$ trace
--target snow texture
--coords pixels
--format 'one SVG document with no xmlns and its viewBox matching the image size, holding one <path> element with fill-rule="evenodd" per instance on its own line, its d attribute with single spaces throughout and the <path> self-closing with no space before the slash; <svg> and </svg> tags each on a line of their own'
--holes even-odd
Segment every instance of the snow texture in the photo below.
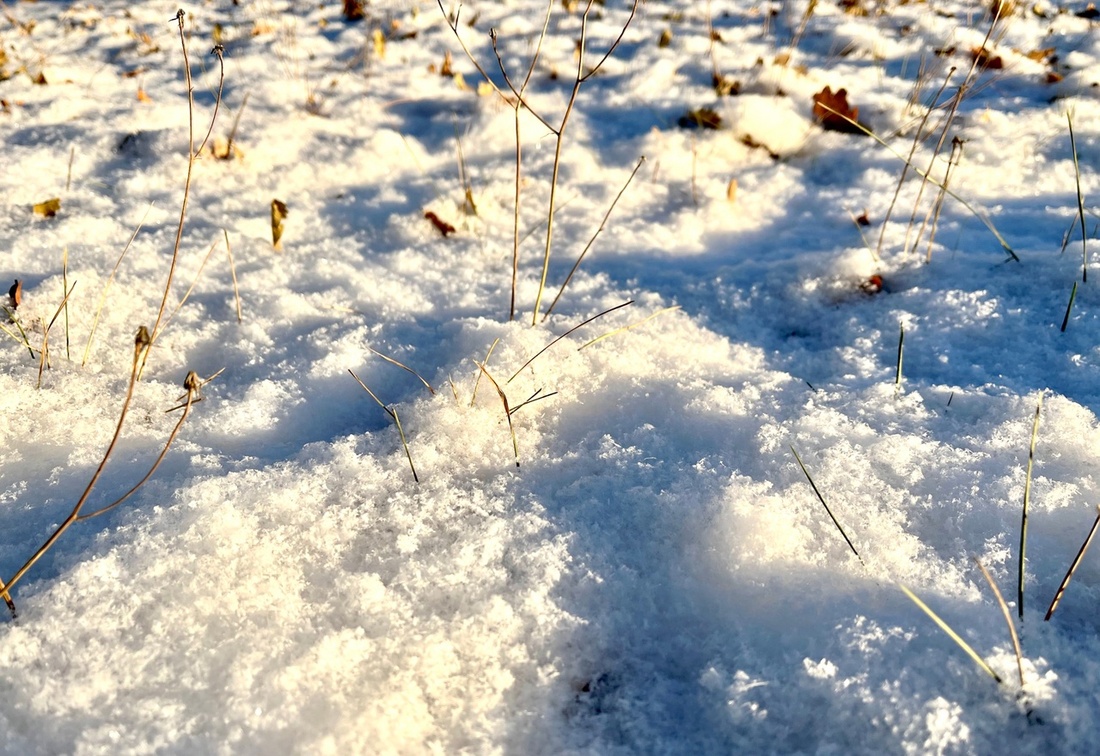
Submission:
<svg viewBox="0 0 1100 756">
<path fill-rule="evenodd" d="M 526 98 L 519 120 L 523 148 L 517 316 L 510 321 L 517 110 L 485 83 L 434 1 L 378 0 L 349 22 L 340 3 L 213 0 L 184 9 L 183 31 L 193 84 L 193 175 L 167 310 L 113 452 L 83 511 L 105 507 L 142 479 L 170 436 L 188 370 L 210 380 L 155 474 L 118 508 L 72 526 L 11 589 L 19 617 L 0 624 L 0 752 L 12 754 L 730 754 L 1095 753 L 1100 709 L 1100 556 L 1087 554 L 1050 623 L 1042 618 L 1100 504 L 1100 269 L 1093 260 L 1100 193 L 1100 39 L 1084 3 L 1013 5 L 994 25 L 989 2 L 676 0 L 641 3 L 613 55 L 582 84 L 563 133 L 547 288 L 534 326 L 556 140 L 577 72 L 584 3 L 554 3 L 543 42 L 544 0 L 476 0 L 450 12 L 470 53 L 509 96 L 488 32 L 517 88 L 538 48 Z M 0 22 L 0 281 L 22 281 L 22 297 L 0 340 L 0 577 L 7 581 L 73 510 L 107 450 L 125 399 L 138 326 L 154 326 L 171 266 L 189 162 L 189 101 L 175 7 L 115 0 L 69 3 L 12 1 Z M 972 557 L 989 568 L 1016 621 L 1021 519 L 1033 418 L 1043 396 L 1031 483 L 1021 642 L 1023 686 L 1004 617 Z M 629 1 L 592 4 L 581 71 L 596 64 L 630 19 Z M 815 92 L 842 89 L 876 138 L 824 129 L 813 114 Z M 904 595 L 903 584 L 936 610 L 1005 681 L 998 685 Z M 643 155 L 644 161 L 549 318 L 541 317 Z M 280 249 L 272 248 L 270 207 L 276 198 L 288 207 Z M 793 446 L 861 559 L 854 556 L 795 460 Z M 417 481 L 393 419 L 348 373 L 351 369 L 401 421 Z M 209 141 L 221 70 L 213 44 L 224 49 L 224 88 Z M 420 373 L 435 392 L 374 350 Z M 576 324 L 632 300 L 555 342 Z M 58 197 L 52 218 L 33 206 Z M 45 331 L 50 365 L 39 375 Z M 443 236 L 426 213 L 456 229 Z"/>
</svg>

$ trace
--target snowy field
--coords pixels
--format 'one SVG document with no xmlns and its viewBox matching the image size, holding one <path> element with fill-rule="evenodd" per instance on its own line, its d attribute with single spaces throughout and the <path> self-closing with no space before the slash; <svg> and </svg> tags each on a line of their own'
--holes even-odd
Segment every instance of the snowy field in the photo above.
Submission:
<svg viewBox="0 0 1100 756">
<path fill-rule="evenodd" d="M 583 1 L 544 0 L 473 0 L 462 9 L 430 0 L 377 0 L 350 20 L 341 1 L 215 0 L 178 9 L 163 3 L 7 1 L 0 22 L 0 283 L 0 571 L 19 615 L 0 622 L 0 752 L 12 754 L 365 754 L 1096 753 L 1100 705 L 1100 553 L 1086 553 L 1050 622 L 1043 618 L 1100 505 L 1100 260 L 1095 260 L 1100 186 L 1100 45 L 1093 6 L 1059 3 L 690 0 L 593 3 L 582 32 Z M 495 56 L 490 29 L 512 85 L 523 90 L 519 215 L 516 229 L 517 104 Z M 942 618 L 1002 681 L 998 683 L 905 594 L 903 585 Z M 979 558 L 1004 596 L 1023 649 L 1019 668 L 1004 614 L 973 558 Z M 1029 499 L 1022 619 L 1017 616 L 1025 488 Z M 557 173 L 546 285 L 541 292 L 553 174 Z M 184 49 L 194 82 L 192 161 Z M 20 569 L 60 526 L 64 532 L 25 573 Z M 515 314 L 510 318 L 514 240 L 519 235 Z M 588 243 L 592 243 L 548 318 L 545 313 Z M 153 342 L 135 350 L 139 325 Z"/>
</svg>

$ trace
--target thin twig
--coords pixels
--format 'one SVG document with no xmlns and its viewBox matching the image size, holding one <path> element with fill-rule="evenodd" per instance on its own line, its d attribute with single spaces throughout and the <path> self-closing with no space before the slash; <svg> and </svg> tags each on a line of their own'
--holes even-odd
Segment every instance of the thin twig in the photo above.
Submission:
<svg viewBox="0 0 1100 756">
<path fill-rule="evenodd" d="M 815 484 L 809 472 L 803 463 L 795 448 L 791 444 L 790 448 L 801 469 L 818 499 L 822 504 L 836 528 L 842 536 L 852 552 L 863 565 L 866 566 L 859 553 L 833 513 Z"/>
<path fill-rule="evenodd" d="M 526 362 L 506 381 L 506 384 L 513 380 L 528 366 L 541 355 L 561 340 L 577 330 L 599 318 L 614 311 L 633 304 L 635 300 L 630 300 L 603 311 L 585 320 L 554 339 Z"/>
<path fill-rule="evenodd" d="M 1025 683 L 1022 662 L 1022 651 L 1018 635 L 1007 604 L 992 577 L 978 557 L 974 555 L 973 559 L 992 590 L 1006 622 L 1013 645 L 1018 669 L 1020 687 L 1023 688 Z"/>
<path fill-rule="evenodd" d="M 411 368 L 393 358 L 388 356 L 373 348 L 368 346 L 369 351 L 370 351 L 384 360 L 410 373 L 420 380 L 422 384 L 426 387 L 430 394 L 434 395 L 436 390 L 417 372 Z"/>
<path fill-rule="evenodd" d="M 600 225 L 580 254 L 560 288 L 557 294 L 547 309 L 543 317 L 543 322 L 548 318 L 588 252 L 606 225 L 612 212 L 620 199 L 645 161 L 645 156 L 641 156 L 637 164 L 609 207 L 604 216 Z"/>
<path fill-rule="evenodd" d="M 1075 571 L 1081 562 L 1093 539 L 1100 524 L 1100 507 L 1098 507 L 1098 514 L 1089 532 L 1061 583 L 1052 601 L 1043 621 L 1049 621 L 1057 607 Z"/>
<path fill-rule="evenodd" d="M 1024 589 L 1027 531 L 1033 467 L 1043 395 L 1040 390 L 1033 422 L 1026 473 L 1021 522 L 1021 530 L 1019 552 L 1018 579 L 1018 616 L 1022 622 L 1024 615 Z"/>
</svg>

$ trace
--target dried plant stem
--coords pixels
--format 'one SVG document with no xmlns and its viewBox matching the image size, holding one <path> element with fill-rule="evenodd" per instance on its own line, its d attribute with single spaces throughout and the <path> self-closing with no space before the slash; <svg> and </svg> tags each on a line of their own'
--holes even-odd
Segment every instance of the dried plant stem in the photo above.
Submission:
<svg viewBox="0 0 1100 756">
<path fill-rule="evenodd" d="M 1064 318 L 1061 325 L 1061 332 L 1065 332 L 1067 328 L 1077 291 L 1077 282 L 1074 280 L 1072 287 Z"/>
<path fill-rule="evenodd" d="M 1083 258 L 1082 281 L 1087 283 L 1087 235 L 1085 223 L 1085 214 L 1081 182 L 1080 170 L 1072 119 L 1072 111 L 1067 111 L 1067 116 L 1076 183 L 1076 192 L 1078 207 L 1078 216 L 1080 220 L 1082 237 L 1082 250 Z"/>
<path fill-rule="evenodd" d="M 154 343 L 163 330 L 162 322 L 164 317 L 179 256 L 187 208 L 189 201 L 194 166 L 197 156 L 205 146 L 213 130 L 221 103 L 224 84 L 224 63 L 221 47 L 217 45 L 213 51 L 218 59 L 220 68 L 219 83 L 214 109 L 207 132 L 198 150 L 195 147 L 194 112 L 194 92 L 184 20 L 186 15 L 181 8 L 175 15 L 182 49 L 188 104 L 188 159 L 184 190 L 169 269 L 163 292 L 161 303 L 151 333 L 151 339 Z M 139 377 L 147 357 L 147 351 L 139 370 Z"/>
<path fill-rule="evenodd" d="M 928 172 L 914 166 L 910 160 L 904 156 L 888 143 L 869 129 L 848 116 L 821 103 L 823 109 L 843 119 L 865 134 L 869 136 L 907 165 L 923 179 L 937 187 L 941 187 L 946 193 L 965 207 L 973 215 L 981 221 L 994 236 L 1005 252 L 1013 261 L 1020 262 L 1019 257 L 985 214 L 980 212 L 964 198 L 929 175 Z"/>
<path fill-rule="evenodd" d="M 895 396 L 899 393 L 901 389 L 903 361 L 904 345 L 904 324 L 899 324 L 899 336 L 896 363 L 895 386 Z"/>
<path fill-rule="evenodd" d="M 1022 651 L 1018 636 L 1007 604 L 992 577 L 978 557 L 974 555 L 973 559 L 992 590 L 1008 627 L 1017 663 L 1020 687 L 1023 688 L 1025 683 L 1022 662 Z"/>
<path fill-rule="evenodd" d="M 791 444 L 790 448 L 794 456 L 811 487 L 828 514 L 834 525 L 842 536 L 852 552 L 857 558 L 863 566 L 866 566 L 859 553 L 831 510 L 813 480 L 809 472 L 805 466 L 795 448 Z"/>
<path fill-rule="evenodd" d="M 417 372 L 411 368 L 393 358 L 386 355 L 371 347 L 367 347 L 370 351 L 385 361 L 402 369 L 413 375 L 420 380 L 422 384 L 426 387 L 430 394 L 434 395 L 436 390 Z"/>
<path fill-rule="evenodd" d="M 227 230 L 223 229 L 223 233 L 225 241 L 230 268 L 235 300 L 236 316 L 239 324 L 243 322 L 241 299 L 235 265 Z"/>
<path fill-rule="evenodd" d="M 534 403 L 551 397 L 557 395 L 558 392 L 552 392 L 545 394 L 542 393 L 543 389 L 539 388 L 527 400 L 516 406 L 509 409 L 509 415 L 514 414 L 524 407 Z"/>
<path fill-rule="evenodd" d="M 904 164 L 891 201 L 884 216 L 875 253 L 876 259 L 881 257 L 884 240 L 885 231 L 897 202 L 908 171 L 912 166 L 914 157 L 926 124 L 938 101 L 956 69 L 952 67 L 948 72 L 941 86 L 918 124 L 915 136 L 907 157 L 903 158 Z"/>
<path fill-rule="evenodd" d="M 1100 525 L 1100 507 L 1098 507 L 1098 514 L 1089 532 L 1061 583 L 1052 601 L 1044 618 L 1044 621 L 1049 621 L 1056 609 L 1074 573 L 1082 560 L 1090 545 Z"/>
<path fill-rule="evenodd" d="M 0 308 L 6 315 L 11 323 L 15 325 L 20 335 L 17 335 L 2 324 L 0 324 L 0 330 L 2 330 L 12 338 L 26 347 L 28 350 L 32 359 L 35 359 L 35 353 L 23 328 L 14 311 L 6 307 L 0 307 Z"/>
<path fill-rule="evenodd" d="M 515 465 L 518 469 L 520 465 L 518 451 L 518 444 L 511 416 L 513 411 L 510 406 L 506 395 L 498 383 L 488 371 L 484 364 L 475 362 L 481 371 L 495 388 L 502 403 L 510 434 L 514 453 Z"/>
<path fill-rule="evenodd" d="M 104 470 L 110 457 L 116 446 L 131 404 L 140 369 L 141 359 L 146 353 L 151 342 L 148 332 L 143 325 L 138 331 L 136 338 L 131 372 L 126 393 L 113 436 L 104 454 L 91 479 L 68 517 L 57 527 L 53 533 L 9 580 L 3 583 L 5 596 L 14 615 L 14 606 L 10 601 L 10 590 L 57 541 L 69 527 L 76 521 Z"/>
<path fill-rule="evenodd" d="M 41 387 L 43 372 L 49 361 L 49 348 L 48 344 L 49 334 L 53 326 L 65 307 L 72 293 L 75 288 L 76 282 L 74 282 L 73 287 L 69 289 L 61 303 L 58 307 L 50 321 L 44 328 L 42 346 L 39 351 L 40 353 L 40 358 L 36 388 L 40 389 Z"/>
<path fill-rule="evenodd" d="M 952 148 L 948 160 L 944 175 L 943 183 L 932 207 L 927 214 L 918 234 L 918 240 L 922 235 L 931 218 L 931 228 L 927 242 L 926 262 L 931 263 L 933 246 L 938 227 L 938 223 L 942 209 L 952 169 L 961 162 L 963 141 L 955 136 L 952 141 Z"/>
<path fill-rule="evenodd" d="M 659 310 L 640 320 L 628 325 L 613 330 L 603 334 L 587 342 L 578 348 L 577 351 L 581 350 L 613 336 L 636 328 L 663 314 L 680 309 L 680 305 L 674 305 Z"/>
<path fill-rule="evenodd" d="M 1028 515 L 1030 501 L 1032 473 L 1039 426 L 1043 395 L 1040 391 L 1034 418 L 1030 442 L 1022 510 L 1018 573 L 1018 616 L 1022 622 L 1024 616 L 1024 596 L 1025 568 Z"/>
<path fill-rule="evenodd" d="M 905 585 L 899 584 L 899 588 L 947 634 L 961 648 L 988 674 L 999 683 L 1003 682 L 1001 678 L 978 653 L 942 619 L 909 589 Z"/>
<path fill-rule="evenodd" d="M 626 307 L 633 304 L 635 300 L 630 300 L 626 302 L 605 310 L 585 320 L 554 339 L 526 362 L 506 381 L 506 384 L 513 380 L 527 367 L 536 359 L 560 341 L 572 333 L 599 318 L 616 310 Z"/>
<path fill-rule="evenodd" d="M 558 292 L 544 314 L 543 321 L 548 318 L 575 274 L 584 258 L 600 234 L 604 229 L 615 207 L 645 161 L 645 156 L 641 156 L 637 164 L 609 207 L 604 216 L 600 225 L 580 254 L 561 286 Z"/>
<path fill-rule="evenodd" d="M 477 394 L 482 374 L 480 369 L 475 380 L 475 385 L 473 389 L 471 401 L 469 406 L 473 407 L 476 401 Z M 496 337 L 490 346 L 484 359 L 482 364 L 487 365 L 492 354 L 501 339 L 497 338 Z"/>
</svg>

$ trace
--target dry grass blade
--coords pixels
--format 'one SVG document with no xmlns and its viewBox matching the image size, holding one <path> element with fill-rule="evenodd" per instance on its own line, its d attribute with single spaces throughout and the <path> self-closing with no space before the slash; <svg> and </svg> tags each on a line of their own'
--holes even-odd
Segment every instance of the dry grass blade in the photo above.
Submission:
<svg viewBox="0 0 1100 756">
<path fill-rule="evenodd" d="M 630 300 L 603 311 L 587 319 L 581 323 L 571 328 L 553 340 L 521 366 L 505 383 L 509 383 L 513 380 L 527 367 L 536 359 L 560 341 L 569 335 L 597 319 L 614 311 L 633 304 L 635 300 Z"/>
<path fill-rule="evenodd" d="M 520 468 L 520 463 L 518 453 L 518 444 L 511 416 L 512 412 L 506 395 L 500 386 L 488 371 L 484 364 L 475 362 L 481 371 L 495 388 L 502 402 L 511 438 L 513 448 L 516 468 Z"/>
<path fill-rule="evenodd" d="M 896 363 L 895 388 L 895 396 L 899 393 L 901 388 L 903 364 L 904 342 L 904 323 L 900 324 Z"/>
<path fill-rule="evenodd" d="M 239 324 L 243 322 L 242 308 L 238 282 L 235 265 L 227 230 L 223 229 L 227 252 L 231 273 L 235 300 L 236 316 Z"/>
<path fill-rule="evenodd" d="M 1078 207 L 1078 216 L 1080 220 L 1082 237 L 1083 269 L 1083 282 L 1087 282 L 1087 235 L 1085 223 L 1085 214 L 1081 184 L 1080 170 L 1072 119 L 1072 112 L 1067 110 L 1067 117 L 1075 175 Z"/>
<path fill-rule="evenodd" d="M 855 555 L 862 565 L 866 566 L 858 552 L 821 494 L 804 464 L 794 447 L 791 444 L 790 448 L 801 469 L 818 499 L 825 509 L 833 523 L 846 542 L 853 554 Z"/>
<path fill-rule="evenodd" d="M 882 138 L 862 126 L 852 119 L 848 118 L 851 123 L 860 128 L 869 136 L 892 153 L 896 157 L 905 163 L 923 179 L 935 186 L 942 188 L 945 193 L 960 203 L 975 217 L 983 223 L 994 236 L 1002 248 L 1013 261 L 1019 262 L 1020 259 L 1012 248 L 996 228 L 990 219 L 953 190 L 931 176 L 925 171 L 913 165 L 911 161 L 904 156 Z M 833 109 L 828 109 L 841 117 L 847 118 Z"/>
<path fill-rule="evenodd" d="M 988 674 L 999 683 L 1003 682 L 1000 677 L 978 653 L 941 618 L 909 589 L 905 585 L 899 584 L 899 588 L 924 612 L 961 648 Z"/>
<path fill-rule="evenodd" d="M 1098 514 L 1089 532 L 1061 583 L 1052 601 L 1044 618 L 1044 621 L 1049 621 L 1056 609 L 1074 573 L 1082 560 L 1090 545 L 1100 525 L 1100 507 L 1098 507 Z"/>
<path fill-rule="evenodd" d="M 551 397 L 557 395 L 558 392 L 551 392 L 547 394 L 542 394 L 543 389 L 539 388 L 533 395 L 523 402 L 509 410 L 509 414 L 514 414 L 524 407 L 534 403 Z"/>
<path fill-rule="evenodd" d="M 1064 333 L 1066 331 L 1071 314 L 1077 291 L 1077 282 L 1074 280 L 1072 287 L 1064 318 L 1061 325 L 1060 331 Z"/>
<path fill-rule="evenodd" d="M 477 394 L 480 383 L 482 372 L 479 370 L 476 378 L 471 400 L 469 406 L 473 407 L 476 401 Z M 483 364 L 487 365 L 492 354 L 500 340 L 499 338 L 496 338 L 490 346 L 484 359 Z"/>
<path fill-rule="evenodd" d="M 394 422 L 398 430 L 401 441 L 415 482 L 419 484 L 419 479 L 413 462 L 405 433 L 398 414 L 395 408 L 389 407 L 378 398 L 376 394 L 349 368 L 349 372 L 356 381 L 381 408 L 385 412 L 389 415 Z"/>
<path fill-rule="evenodd" d="M 35 357 L 35 353 L 21 324 L 12 310 L 6 307 L 0 307 L 0 308 L 7 316 L 10 322 L 15 325 L 19 333 L 18 335 L 0 323 L 0 328 L 13 339 L 27 348 L 33 360 Z"/>
<path fill-rule="evenodd" d="M 74 282 L 73 287 L 69 289 L 64 298 L 51 319 L 44 329 L 42 345 L 40 349 L 40 358 L 36 388 L 40 389 L 44 370 L 49 360 L 49 350 L 48 341 L 50 332 L 56 321 L 64 309 L 72 293 L 75 288 L 76 282 Z"/>
<path fill-rule="evenodd" d="M 1007 604 L 992 577 L 978 557 L 974 555 L 973 559 L 992 590 L 1008 627 L 1014 650 L 1018 669 L 1020 687 L 1023 688 L 1025 683 L 1022 662 L 1022 651 L 1017 633 Z"/>
<path fill-rule="evenodd" d="M 384 360 L 408 372 L 418 378 L 431 394 L 435 395 L 435 390 L 421 375 L 411 368 L 393 358 L 386 355 L 373 348 L 368 346 L 369 351 L 370 351 Z"/>
<path fill-rule="evenodd" d="M 1030 442 L 1021 519 L 1021 531 L 1019 553 L 1018 578 L 1018 615 L 1022 622 L 1024 615 L 1024 593 L 1026 546 L 1032 474 L 1043 395 L 1040 391 L 1034 418 Z"/>
<path fill-rule="evenodd" d="M 66 295 L 63 301 L 65 326 L 65 333 L 66 359 L 71 361 L 70 346 L 70 336 L 69 319 L 68 296 Z M 67 246 L 63 249 L 62 268 L 63 294 L 70 291 L 68 283 L 68 251 Z"/>
<path fill-rule="evenodd" d="M 181 299 L 173 310 L 165 320 L 163 327 L 166 328 L 171 322 L 190 297 L 206 265 L 220 242 L 220 240 L 215 240 L 211 245 L 203 259 L 191 283 Z"/>
<path fill-rule="evenodd" d="M 628 325 L 613 330 L 603 334 L 587 342 L 578 348 L 578 351 L 618 334 L 639 327 L 663 314 L 680 309 L 680 305 L 674 305 L 659 310 L 640 320 Z"/>
<path fill-rule="evenodd" d="M 616 205 L 632 182 L 635 176 L 646 160 L 645 156 L 641 156 L 637 164 L 609 207 L 604 216 L 598 228 L 584 248 L 571 269 L 543 317 L 543 322 L 549 317 L 584 258 L 600 234 L 604 229 Z"/>
</svg>

